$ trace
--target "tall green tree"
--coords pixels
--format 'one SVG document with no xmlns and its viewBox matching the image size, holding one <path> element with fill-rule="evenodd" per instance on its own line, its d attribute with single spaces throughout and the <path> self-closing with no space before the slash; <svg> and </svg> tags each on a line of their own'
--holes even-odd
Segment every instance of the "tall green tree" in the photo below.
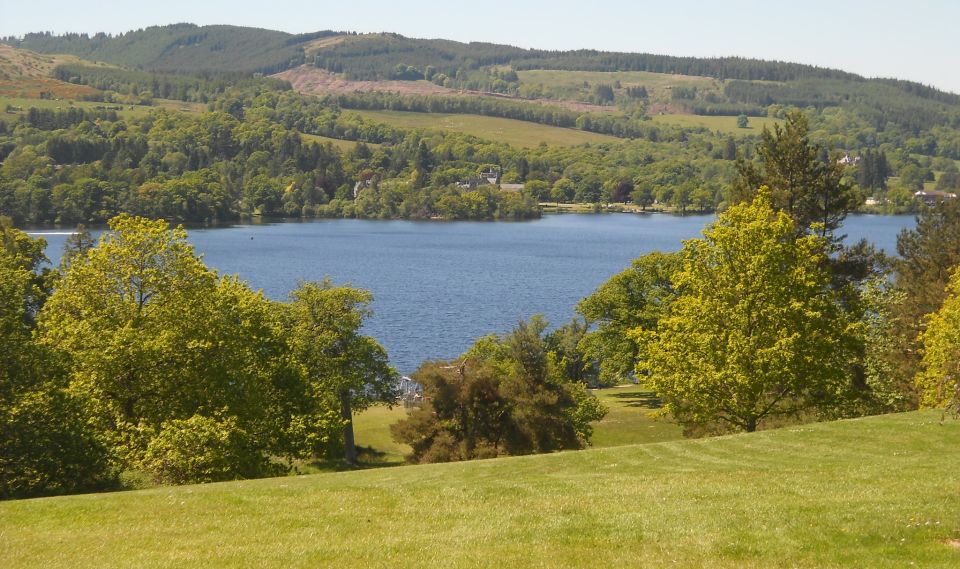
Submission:
<svg viewBox="0 0 960 569">
<path fill-rule="evenodd" d="M 891 308 L 894 321 L 893 333 L 897 340 L 897 348 L 891 351 L 888 357 L 893 361 L 899 375 L 908 381 L 918 373 L 921 356 L 920 336 L 926 327 L 926 317 L 939 309 L 947 296 L 947 289 L 952 269 L 960 264 L 960 200 L 944 200 L 932 206 L 924 208 L 917 217 L 916 228 L 903 230 L 897 238 L 897 251 L 899 256 L 894 265 L 894 281 L 897 289 L 902 295 L 902 300 Z"/>
<path fill-rule="evenodd" d="M 64 351 L 70 360 L 72 391 L 83 396 L 90 417 L 114 451 L 122 468 L 140 468 L 153 439 L 191 417 L 217 417 L 222 425 L 236 425 L 249 437 L 251 458 L 261 469 L 238 468 L 223 475 L 247 477 L 272 472 L 270 457 L 285 454 L 283 430 L 294 410 L 286 386 L 292 374 L 284 367 L 282 329 L 269 302 L 234 278 L 222 278 L 205 266 L 189 244 L 183 228 L 170 229 L 165 222 L 122 215 L 110 221 L 110 229 L 84 257 L 75 256 L 40 315 L 39 336 L 44 345 Z"/>
<path fill-rule="evenodd" d="M 354 437 L 353 414 L 377 402 L 390 403 L 395 401 L 399 374 L 389 365 L 386 352 L 376 340 L 360 333 L 363 322 L 371 313 L 369 306 L 373 296 L 367 291 L 346 287 L 333 286 L 328 280 L 320 283 L 305 282 L 290 294 L 291 301 L 288 307 L 288 336 L 294 358 L 311 386 L 310 395 L 320 408 L 331 395 L 339 408 L 345 459 L 350 464 L 357 464 L 357 451 Z"/>
<path fill-rule="evenodd" d="M 668 313 L 670 305 L 676 296 L 672 276 L 681 266 L 681 256 L 675 253 L 654 252 L 640 257 L 633 261 L 631 267 L 612 277 L 604 283 L 593 293 L 579 302 L 575 310 L 584 317 L 589 329 L 579 342 L 580 350 L 599 364 L 599 382 L 604 385 L 615 385 L 625 381 L 633 374 L 639 355 L 639 345 L 628 337 L 628 332 L 637 328 L 654 331 L 660 318 Z"/>
<path fill-rule="evenodd" d="M 753 200 L 761 186 L 769 187 L 773 208 L 784 211 L 796 220 L 798 232 L 814 231 L 837 242 L 841 239 L 834 234 L 848 213 L 857 207 L 859 200 L 857 193 L 843 179 L 843 167 L 835 161 L 821 158 L 825 148 L 810 142 L 808 121 L 802 111 L 787 112 L 785 126 L 775 125 L 773 131 L 764 128 L 757 150 L 760 162 L 749 162 L 742 158 L 737 161 L 738 175 L 731 188 L 731 202 L 736 203 Z"/>
<path fill-rule="evenodd" d="M 106 447 L 89 426 L 78 398 L 68 388 L 68 371 L 60 354 L 36 342 L 33 333 L 36 307 L 47 292 L 38 286 L 37 264 L 42 255 L 43 240 L 32 240 L 25 234 L 9 227 L 2 227 L 4 241 L 0 245 L 0 499 L 26 497 L 102 489 L 113 484 L 113 472 L 109 465 Z"/>
<path fill-rule="evenodd" d="M 921 337 L 923 355 L 916 383 L 920 393 L 920 404 L 925 407 L 944 407 L 960 413 L 960 270 L 955 270 L 946 288 L 947 297 L 940 308 L 925 319 L 927 326 Z"/>
<path fill-rule="evenodd" d="M 765 189 L 751 202 L 731 207 L 698 239 L 685 242 L 682 252 L 682 269 L 671 278 L 678 292 L 669 313 L 659 319 L 656 330 L 639 329 L 634 332 L 642 355 L 637 371 L 649 374 L 651 384 L 676 419 L 693 431 L 754 431 L 772 418 L 795 415 L 819 407 L 842 387 L 845 376 L 844 335 L 850 332 L 830 286 L 831 277 L 825 266 L 828 243 L 823 236 L 797 236 L 797 224 L 786 212 L 776 212 Z"/>
</svg>

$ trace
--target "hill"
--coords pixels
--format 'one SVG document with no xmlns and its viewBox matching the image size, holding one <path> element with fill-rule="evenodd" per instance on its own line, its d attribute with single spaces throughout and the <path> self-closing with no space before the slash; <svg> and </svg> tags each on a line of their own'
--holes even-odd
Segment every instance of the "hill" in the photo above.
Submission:
<svg viewBox="0 0 960 569">
<path fill-rule="evenodd" d="M 960 458 L 952 451 L 960 441 L 960 421 L 941 422 L 939 412 L 924 412 L 828 423 L 743 435 L 474 462 L 409 467 L 14 502 L 0 503 L 1 565 L 10 568 L 67 565 L 75 567 L 304 567 L 329 566 L 412 567 L 542 566 L 561 567 L 659 566 L 702 567 L 949 567 L 960 562 L 960 510 L 956 506 Z"/>
<path fill-rule="evenodd" d="M 43 53 L 70 54 L 90 61 L 102 61 L 134 68 L 188 73 L 217 71 L 276 72 L 302 61 L 302 44 L 322 36 L 325 32 L 298 36 L 282 32 L 253 28 L 221 25 L 200 27 L 191 23 L 151 27 L 113 36 L 101 33 L 90 36 L 86 34 L 68 34 L 57 36 L 46 33 L 30 33 L 19 39 L 7 38 L 5 42 L 13 46 Z"/>
<path fill-rule="evenodd" d="M 31 33 L 21 38 L 3 38 L 4 43 L 45 54 L 60 53 L 145 70 L 185 73 L 237 72 L 270 74 L 298 68 L 295 73 L 279 76 L 305 91 L 316 94 L 376 90 L 429 96 L 461 92 L 478 95 L 493 94 L 523 100 L 620 106 L 632 114 L 638 106 L 650 114 L 677 113 L 766 116 L 772 113 L 770 106 L 787 105 L 820 109 L 843 107 L 871 126 L 882 131 L 891 123 L 905 128 L 912 137 L 935 126 L 960 125 L 960 96 L 916 83 L 889 79 L 866 79 L 853 73 L 801 64 L 734 57 L 697 58 L 641 53 L 602 52 L 593 50 L 549 51 L 478 42 L 464 43 L 439 39 L 417 39 L 389 33 L 361 34 L 326 31 L 296 35 L 253 27 L 177 25 L 151 27 L 114 36 L 104 35 Z"/>
<path fill-rule="evenodd" d="M 17 49 L 0 43 L 0 96 L 34 98 L 77 98 L 94 93 L 94 89 L 86 86 L 73 84 L 52 78 L 53 71 L 58 65 L 75 62 L 76 58 L 59 56 L 59 57 L 42 55 L 25 50 Z"/>
</svg>

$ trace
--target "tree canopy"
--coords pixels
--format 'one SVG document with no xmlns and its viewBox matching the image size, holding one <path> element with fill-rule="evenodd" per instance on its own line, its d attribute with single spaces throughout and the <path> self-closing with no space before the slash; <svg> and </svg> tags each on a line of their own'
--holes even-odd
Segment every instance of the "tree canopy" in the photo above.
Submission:
<svg viewBox="0 0 960 569">
<path fill-rule="evenodd" d="M 685 242 L 682 252 L 682 268 L 671 278 L 678 292 L 669 313 L 660 318 L 655 330 L 639 328 L 633 334 L 642 347 L 638 373 L 649 374 L 650 384 L 666 402 L 666 409 L 689 428 L 753 431 L 775 417 L 795 415 L 814 408 L 830 394 L 843 383 L 843 338 L 847 326 L 830 289 L 830 275 L 824 264 L 828 245 L 826 239 L 815 235 L 797 236 L 796 222 L 784 212 L 775 212 L 769 192 L 764 188 L 752 202 L 733 206 L 705 231 L 703 238 Z"/>
</svg>

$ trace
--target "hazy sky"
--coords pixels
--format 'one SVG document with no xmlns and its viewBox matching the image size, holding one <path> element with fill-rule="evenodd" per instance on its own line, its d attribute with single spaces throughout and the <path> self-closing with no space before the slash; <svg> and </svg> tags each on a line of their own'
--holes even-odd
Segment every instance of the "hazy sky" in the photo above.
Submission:
<svg viewBox="0 0 960 569">
<path fill-rule="evenodd" d="M 549 49 L 581 48 L 701 56 L 735 55 L 816 64 L 866 75 L 910 79 L 960 93 L 960 1 L 942 0 L 846 0 L 787 2 L 752 0 L 701 1 L 679 0 L 538 1 L 486 0 L 479 2 L 431 2 L 423 0 L 257 1 L 239 0 L 95 1 L 0 0 L 0 35 L 20 35 L 32 31 L 117 33 L 148 26 L 180 22 L 253 26 L 298 33 L 328 29 L 364 32 L 393 31 L 412 37 L 443 38 L 464 41 L 483 41 Z"/>
</svg>

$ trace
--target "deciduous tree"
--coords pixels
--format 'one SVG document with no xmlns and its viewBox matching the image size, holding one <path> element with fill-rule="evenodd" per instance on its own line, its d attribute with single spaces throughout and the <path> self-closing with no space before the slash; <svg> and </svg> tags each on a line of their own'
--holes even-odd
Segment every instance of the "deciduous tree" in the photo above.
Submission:
<svg viewBox="0 0 960 569">
<path fill-rule="evenodd" d="M 391 403 L 396 400 L 397 373 L 388 363 L 386 351 L 376 340 L 359 332 L 364 320 L 371 315 L 369 305 L 373 296 L 367 291 L 346 287 L 333 286 L 328 280 L 320 283 L 305 282 L 292 292 L 288 313 L 288 335 L 294 357 L 311 386 L 310 396 L 320 408 L 330 396 L 338 406 L 343 427 L 342 433 L 345 458 L 349 464 L 357 463 L 357 453 L 354 439 L 353 414 L 377 402 Z"/>
<path fill-rule="evenodd" d="M 765 189 L 750 203 L 734 206 L 704 233 L 704 237 L 684 243 L 682 269 L 671 279 L 679 292 L 668 314 L 660 318 L 655 331 L 640 328 L 633 333 L 641 345 L 640 373 L 649 373 L 652 387 L 666 402 L 666 409 L 690 429 L 754 431 L 773 417 L 794 415 L 815 408 L 841 388 L 844 379 L 843 336 L 849 331 L 830 289 L 830 274 L 825 268 L 827 239 L 815 235 L 797 236 L 796 222 L 783 212 L 776 212 Z"/>
</svg>

